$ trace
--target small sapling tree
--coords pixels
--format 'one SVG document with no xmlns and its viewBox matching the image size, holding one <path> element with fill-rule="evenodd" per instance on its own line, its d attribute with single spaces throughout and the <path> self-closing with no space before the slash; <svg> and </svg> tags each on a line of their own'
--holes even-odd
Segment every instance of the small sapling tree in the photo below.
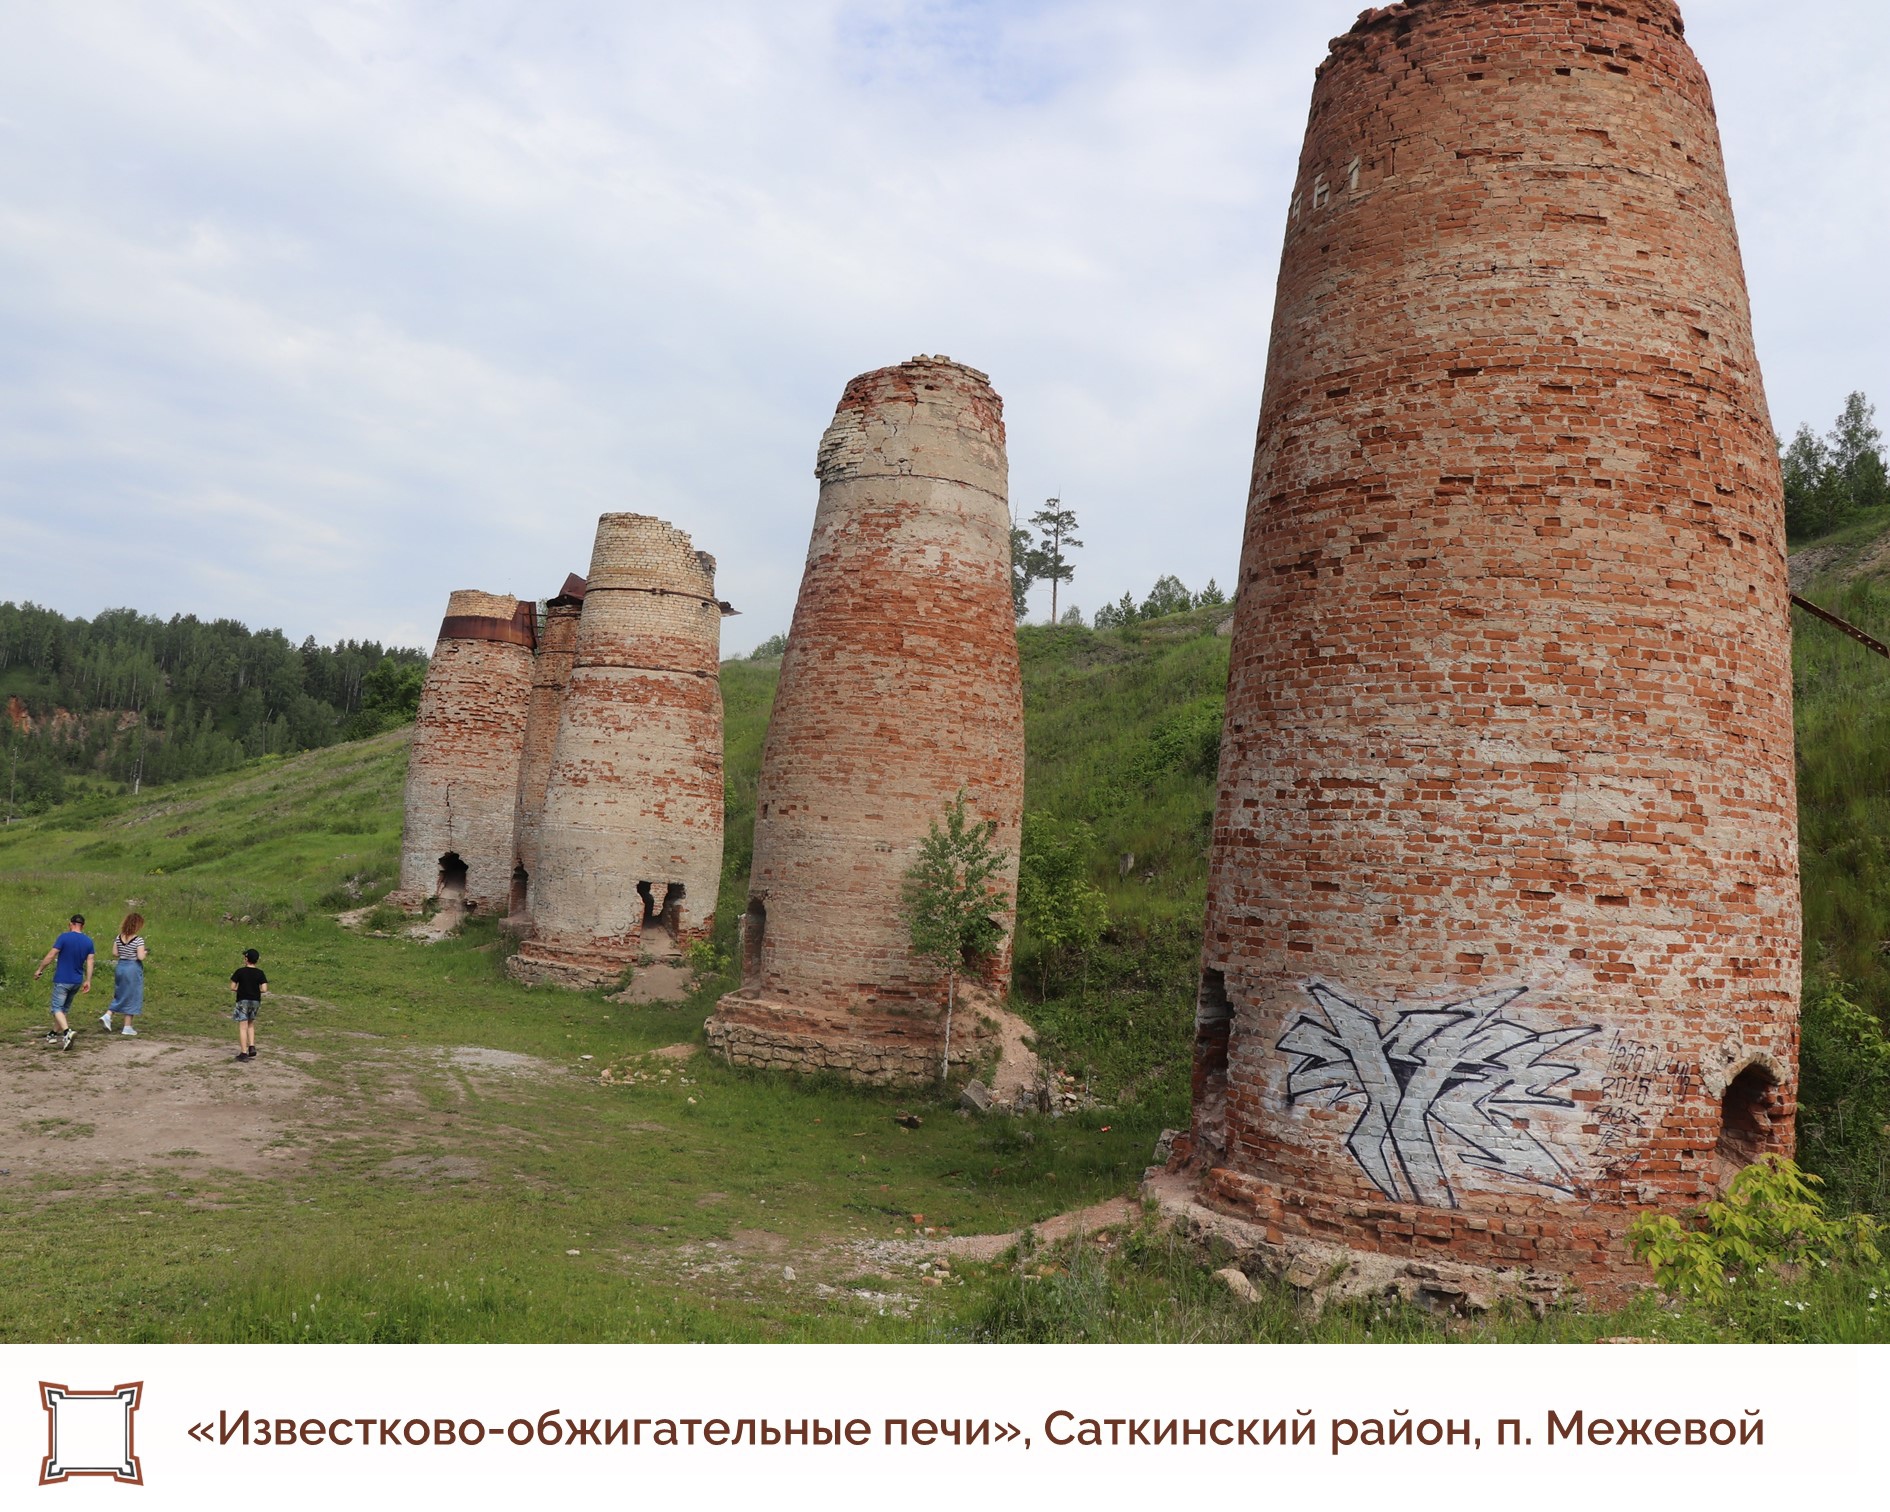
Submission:
<svg viewBox="0 0 1890 1512">
<path fill-rule="evenodd" d="M 957 973 L 993 953 L 1004 937 L 1004 928 L 993 916 L 1006 908 L 1009 895 L 996 883 L 1010 858 L 1007 852 L 992 845 L 997 823 L 968 814 L 966 793 L 961 789 L 946 810 L 944 828 L 935 819 L 903 881 L 902 908 L 914 954 L 946 973 L 948 988 L 941 1080 L 947 1078 Z"/>
</svg>

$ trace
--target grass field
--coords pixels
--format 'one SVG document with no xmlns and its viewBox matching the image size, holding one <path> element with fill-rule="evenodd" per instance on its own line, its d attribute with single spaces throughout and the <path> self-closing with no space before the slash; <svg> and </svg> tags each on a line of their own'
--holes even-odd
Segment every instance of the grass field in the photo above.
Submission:
<svg viewBox="0 0 1890 1512">
<path fill-rule="evenodd" d="M 672 1008 L 638 1008 L 508 981 L 500 933 L 481 921 L 438 945 L 341 927 L 332 915 L 376 898 L 394 882 L 406 736 L 388 735 L 132 797 L 97 794 L 0 834 L 0 1340 L 918 1340 L 1890 1337 L 1863 1282 L 1821 1277 L 1793 1295 L 1816 1307 L 1756 1298 L 1738 1310 L 1673 1312 L 1649 1300 L 1623 1314 L 1499 1317 L 1458 1325 L 1404 1309 L 1338 1308 L 1312 1320 L 1281 1290 L 1246 1308 L 1211 1282 L 1200 1258 L 1130 1216 L 1100 1237 L 980 1260 L 940 1249 L 948 1235 L 995 1234 L 1132 1191 L 1161 1129 L 1185 1118 L 1188 1021 L 1204 891 L 1205 826 L 1213 782 L 1200 734 L 1216 721 L 1228 645 L 1201 614 L 1108 634 L 1031 628 L 1022 634 L 1029 721 L 1029 805 L 1084 833 L 1113 918 L 1094 960 L 1033 992 L 1030 941 L 1021 941 L 1020 1006 L 1059 1061 L 1087 1076 L 1104 1101 L 1066 1118 L 974 1119 L 933 1098 L 747 1074 L 695 1053 L 719 980 Z M 133 1041 L 99 1031 L 109 975 L 76 1014 L 80 1041 L 63 1055 L 43 1046 L 46 990 L 30 971 L 71 910 L 85 911 L 101 943 L 135 900 L 152 948 L 144 1034 Z M 723 921 L 736 917 L 751 843 L 754 783 L 776 663 L 727 664 L 729 823 Z M 227 979 L 245 945 L 258 947 L 272 983 L 254 1064 L 233 1063 Z"/>
</svg>

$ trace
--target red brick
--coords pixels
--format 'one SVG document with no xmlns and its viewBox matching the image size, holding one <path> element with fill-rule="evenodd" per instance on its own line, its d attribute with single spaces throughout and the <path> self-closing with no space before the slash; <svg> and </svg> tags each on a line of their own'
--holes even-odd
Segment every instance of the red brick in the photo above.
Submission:
<svg viewBox="0 0 1890 1512">
<path fill-rule="evenodd" d="M 962 788 L 975 815 L 996 823 L 995 841 L 1011 858 L 1000 885 L 1014 898 L 1023 791 L 1023 701 L 1010 594 L 1006 455 L 1001 403 L 984 374 L 943 358 L 918 358 L 852 380 L 819 447 L 820 492 L 811 541 L 763 754 L 740 990 L 723 999 L 709 1025 L 710 1044 L 746 1063 L 833 1071 L 867 1081 L 923 1081 L 939 1073 L 947 982 L 913 955 L 899 908 L 902 881 L 924 837 Z M 965 1065 L 981 1051 L 976 1005 L 1009 985 L 1012 915 L 1005 909 L 1005 944 L 976 984 L 960 983 L 951 1059 Z"/>
<path fill-rule="evenodd" d="M 1667 2 L 1417 0 L 1364 15 L 1320 68 L 1287 225 L 1244 542 L 1211 869 L 1191 1156 L 1220 1202 L 1277 1220 L 1289 1234 L 1336 1230 L 1358 1247 L 1415 1254 L 1442 1215 L 1456 1259 L 1556 1269 L 1604 1290 L 1634 1276 L 1621 1236 L 1638 1211 L 1678 1210 L 1712 1195 L 1725 1173 L 1763 1149 L 1792 1149 L 1799 935 L 1787 597 L 1779 480 L 1708 85 Z M 1455 1102 L 1415 1100 L 1455 1018 L 1403 1019 L 1450 1008 L 1483 1016 L 1486 1039 L 1454 1050 L 1471 1090 Z M 1348 1138 L 1369 1107 L 1358 1086 L 1378 1053 L 1403 1116 L 1397 1139 Z M 1775 1081 L 1742 1139 L 1722 1129 L 1722 1093 L 1746 1066 Z M 1587 1030 L 1556 1049 L 1503 1051 L 1495 1039 Z M 1362 1215 L 1390 1198 L 1403 1222 L 1382 1228 Z M 1361 1047 L 1335 1048 L 1340 1017 Z"/>
</svg>

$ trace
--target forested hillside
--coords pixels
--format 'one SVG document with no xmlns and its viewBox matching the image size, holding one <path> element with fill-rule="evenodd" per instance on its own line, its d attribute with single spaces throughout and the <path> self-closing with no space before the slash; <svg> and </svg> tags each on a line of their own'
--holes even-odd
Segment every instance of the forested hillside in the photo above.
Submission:
<svg viewBox="0 0 1890 1512">
<path fill-rule="evenodd" d="M 40 811 L 63 800 L 72 786 L 123 785 L 134 788 L 223 771 L 255 756 L 296 752 L 370 735 L 412 717 L 425 667 L 424 652 L 368 642 L 293 645 L 276 629 L 252 631 L 235 621 L 176 616 L 167 621 L 126 609 L 105 611 L 90 621 L 28 604 L 0 603 L 0 737 L 0 818 Z"/>
</svg>

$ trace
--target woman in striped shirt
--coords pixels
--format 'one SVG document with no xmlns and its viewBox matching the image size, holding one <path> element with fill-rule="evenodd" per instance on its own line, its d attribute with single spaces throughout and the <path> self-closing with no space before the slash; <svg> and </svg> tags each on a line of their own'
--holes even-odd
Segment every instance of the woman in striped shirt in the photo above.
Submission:
<svg viewBox="0 0 1890 1512">
<path fill-rule="evenodd" d="M 124 1016 L 123 1035 L 134 1037 L 138 1034 L 131 1021 L 142 1013 L 144 989 L 144 962 L 147 956 L 146 944 L 141 933 L 145 921 L 140 913 L 132 912 L 125 917 L 114 943 L 115 969 L 115 987 L 113 1001 L 101 1016 L 105 1031 L 111 1032 L 113 1014 Z"/>
</svg>

